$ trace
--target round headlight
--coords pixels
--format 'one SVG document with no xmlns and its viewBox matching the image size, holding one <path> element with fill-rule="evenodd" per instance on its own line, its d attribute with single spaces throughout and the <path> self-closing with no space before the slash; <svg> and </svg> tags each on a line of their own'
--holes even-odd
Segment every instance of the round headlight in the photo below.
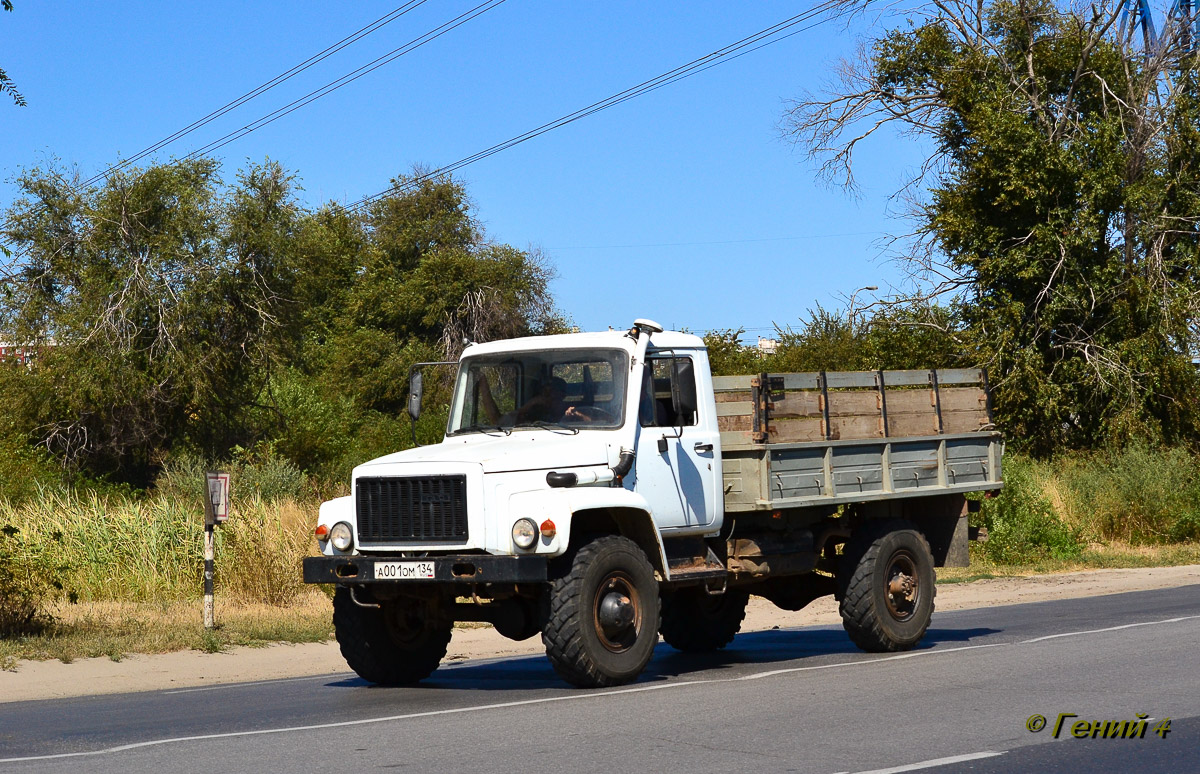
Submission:
<svg viewBox="0 0 1200 774">
<path fill-rule="evenodd" d="M 537 539 L 539 532 L 537 525 L 530 518 L 522 518 L 515 522 L 512 529 L 512 537 L 515 544 L 522 549 L 527 549 L 533 546 Z"/>
<path fill-rule="evenodd" d="M 329 538 L 336 550 L 343 552 L 350 550 L 353 544 L 353 533 L 351 528 L 346 522 L 339 522 L 332 527 L 329 533 Z"/>
</svg>

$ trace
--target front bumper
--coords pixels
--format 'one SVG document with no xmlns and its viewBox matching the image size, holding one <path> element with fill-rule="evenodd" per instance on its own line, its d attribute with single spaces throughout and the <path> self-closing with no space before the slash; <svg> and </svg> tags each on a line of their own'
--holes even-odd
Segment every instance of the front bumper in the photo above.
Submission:
<svg viewBox="0 0 1200 774">
<path fill-rule="evenodd" d="M 547 581 L 547 558 L 543 556 L 496 556 L 481 554 L 464 554 L 429 557 L 414 559 L 408 557 L 334 556 L 306 557 L 303 561 L 303 579 L 305 583 L 323 583 L 344 585 L 369 583 L 406 584 L 451 583 L 475 584 L 482 583 L 534 583 Z M 377 562 L 391 562 L 408 561 L 433 562 L 435 577 L 376 580 L 374 568 Z"/>
</svg>

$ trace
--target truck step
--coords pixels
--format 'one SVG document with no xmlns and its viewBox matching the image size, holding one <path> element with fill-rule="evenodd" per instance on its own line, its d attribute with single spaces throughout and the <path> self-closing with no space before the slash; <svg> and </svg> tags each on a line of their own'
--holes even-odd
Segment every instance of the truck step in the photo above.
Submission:
<svg viewBox="0 0 1200 774">
<path fill-rule="evenodd" d="M 727 569 L 724 564 L 703 539 L 698 538 L 677 538 L 664 541 L 664 546 L 666 550 L 671 583 L 683 582 L 690 583 L 723 580 L 727 575 Z"/>
</svg>

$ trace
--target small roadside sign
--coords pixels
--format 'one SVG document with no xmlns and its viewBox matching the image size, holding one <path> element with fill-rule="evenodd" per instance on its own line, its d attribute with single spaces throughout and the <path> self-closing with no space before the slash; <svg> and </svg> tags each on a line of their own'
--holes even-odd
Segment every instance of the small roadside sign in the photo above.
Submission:
<svg viewBox="0 0 1200 774">
<path fill-rule="evenodd" d="M 206 472 L 207 487 L 206 510 L 206 524 L 214 525 L 224 523 L 228 516 L 230 474 L 221 472 Z"/>
</svg>

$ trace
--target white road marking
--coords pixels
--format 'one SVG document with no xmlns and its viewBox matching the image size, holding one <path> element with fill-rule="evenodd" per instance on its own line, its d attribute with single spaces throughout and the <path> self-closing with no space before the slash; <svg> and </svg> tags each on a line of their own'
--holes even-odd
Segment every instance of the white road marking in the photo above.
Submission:
<svg viewBox="0 0 1200 774">
<path fill-rule="evenodd" d="M 1142 622 L 1103 628 L 1090 630 L 1077 631 L 1044 636 L 1022 641 L 1022 645 L 1066 637 L 1107 632 L 1139 627 L 1173 623 L 1200 618 L 1200 615 L 1191 615 L 1156 621 Z"/>
<path fill-rule="evenodd" d="M 0 759 L 0 763 L 85 757 L 115 753 L 175 743 L 267 735 L 283 733 L 321 730 L 366 725 L 429 717 L 458 714 L 564 701 L 580 700 L 622 694 L 644 692 L 697 685 L 707 683 L 728 682 L 728 679 L 666 683 L 609 691 L 577 693 L 567 695 L 420 712 L 397 715 L 318 724 L 166 738 L 127 744 L 97 750 Z"/>
<path fill-rule="evenodd" d="M 668 689 L 754 680 L 774 676 L 842 667 L 868 665 L 924 656 L 944 655 L 985 648 L 1000 647 L 1011 644 L 1028 644 L 1068 636 L 1099 633 L 1142 626 L 1148 626 L 1200 619 L 1200 615 L 1194 615 L 1111 627 L 1052 635 L 1011 643 L 996 643 L 908 652 L 885 657 L 830 664 L 772 670 L 731 678 L 719 678 L 662 683 L 615 690 L 582 692 L 565 695 L 371 718 L 317 724 L 165 738 L 116 746 L 97 750 L 0 759 L 1 763 L 86 757 L 110 754 L 176 743 L 310 731 L 375 724 L 430 717 L 460 714 L 565 701 L 575 701 Z M 883 774 L 887 772 L 901 772 L 972 759 L 956 757 L 896 768 L 865 772 L 860 774 Z M 971 754 L 976 757 L 986 757 L 1003 753 L 988 752 Z"/>
<path fill-rule="evenodd" d="M 894 767 L 859 772 L 856 774 L 896 774 L 958 763 L 1003 755 L 1004 751 L 985 751 L 983 752 L 973 753 L 928 760 L 922 762 Z"/>
<path fill-rule="evenodd" d="M 933 650 L 913 651 L 880 658 L 850 662 L 842 662 L 831 664 L 786 668 L 751 674 L 735 678 L 727 678 L 728 681 L 747 681 L 786 674 L 843 667 L 874 664 L 931 655 L 950 653 L 985 648 L 1002 647 L 1009 643 L 994 643 Z"/>
</svg>

